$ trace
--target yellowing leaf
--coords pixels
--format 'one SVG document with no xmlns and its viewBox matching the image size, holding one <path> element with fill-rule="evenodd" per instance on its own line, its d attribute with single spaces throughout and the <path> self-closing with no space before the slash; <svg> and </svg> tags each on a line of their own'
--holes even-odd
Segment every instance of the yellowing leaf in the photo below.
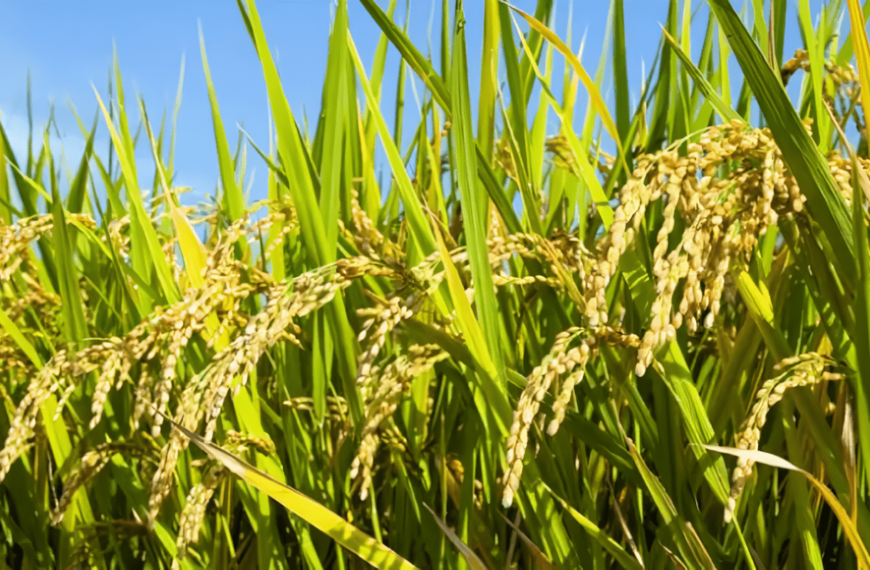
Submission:
<svg viewBox="0 0 870 570">
<path fill-rule="evenodd" d="M 870 44 L 866 33 L 863 13 L 862 8 L 858 0 L 848 0 L 848 5 L 850 18 L 852 42 L 855 53 L 861 87 L 861 102 L 864 109 L 868 109 L 870 104 Z"/>
<path fill-rule="evenodd" d="M 603 125 L 621 150 L 622 145 L 617 128 L 597 87 L 579 60 L 568 46 L 551 30 L 541 22 L 532 16 L 517 8 L 510 6 L 512 10 L 519 14 L 531 27 L 545 38 L 562 54 L 575 70 L 588 92 L 593 108 L 601 117 Z"/>
<path fill-rule="evenodd" d="M 307 522 L 374 567 L 393 570 L 417 568 L 387 547 L 346 521 L 338 515 L 295 489 L 281 483 L 219 447 L 206 441 L 198 435 L 173 422 L 167 418 L 171 425 L 204 451 L 213 459 L 223 464 L 226 468 L 249 484 L 270 497 Z"/>
<path fill-rule="evenodd" d="M 782 458 L 766 452 L 741 449 L 711 445 L 703 445 L 708 450 L 730 455 L 774 467 L 798 472 L 804 475 L 815 488 L 819 491 L 834 513 L 841 525 L 845 534 L 854 550 L 860 568 L 870 568 L 870 556 L 858 533 L 856 526 L 845 509 L 830 489 L 823 483 L 817 479 L 813 475 Z"/>
</svg>

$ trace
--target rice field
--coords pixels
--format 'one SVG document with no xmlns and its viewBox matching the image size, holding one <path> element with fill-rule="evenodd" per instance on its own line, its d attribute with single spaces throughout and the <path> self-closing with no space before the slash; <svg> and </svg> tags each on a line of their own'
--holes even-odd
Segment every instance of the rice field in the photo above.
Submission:
<svg viewBox="0 0 870 570">
<path fill-rule="evenodd" d="M 49 130 L 31 133 L 27 156 L 17 155 L 0 127 L 0 568 L 389 568 L 870 569 L 870 269 L 867 104 L 870 99 L 870 46 L 859 0 L 831 0 L 814 15 L 808 3 L 752 0 L 739 15 L 728 0 L 710 0 L 704 36 L 691 38 L 692 3 L 668 0 L 658 52 L 639 93 L 629 92 L 623 0 L 611 0 L 607 41 L 596 69 L 587 69 L 571 40 L 553 33 L 554 1 L 539 0 L 533 13 L 485 0 L 483 29 L 466 27 L 461 0 L 439 3 L 441 26 L 428 46 L 416 45 L 394 20 L 397 1 L 358 0 L 382 32 L 373 61 L 362 61 L 350 32 L 346 0 L 336 2 L 320 115 L 310 126 L 288 100 L 254 0 L 238 0 L 239 16 L 260 59 L 275 137 L 232 147 L 202 45 L 221 190 L 212 202 L 193 206 L 174 182 L 174 129 L 150 119 L 143 99 L 127 92 L 116 58 L 109 97 L 96 91 L 97 122 L 82 126 L 83 156 L 55 156 Z M 384 85 L 388 54 L 401 54 L 399 80 L 421 84 L 419 117 L 404 111 L 403 90 Z M 243 193 L 248 161 L 244 147 L 268 170 L 268 199 L 252 202 Z M 786 18 L 800 24 L 803 46 L 784 45 Z M 469 60 L 481 58 L 480 89 L 470 90 Z M 137 149 L 152 153 L 154 173 L 136 166 Z M 111 136 L 110 152 L 94 148 L 97 130 Z M 470 36 L 482 38 L 483 54 L 468 52 Z M 785 89 L 800 82 L 797 98 Z"/>
</svg>

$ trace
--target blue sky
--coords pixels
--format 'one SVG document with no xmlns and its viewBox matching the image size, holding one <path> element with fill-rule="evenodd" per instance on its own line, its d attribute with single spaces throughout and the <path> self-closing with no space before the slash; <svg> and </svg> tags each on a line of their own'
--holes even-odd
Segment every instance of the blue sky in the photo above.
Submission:
<svg viewBox="0 0 870 570">
<path fill-rule="evenodd" d="M 210 66 L 224 121 L 232 146 L 237 138 L 236 125 L 242 125 L 258 144 L 268 148 L 268 104 L 261 69 L 234 1 L 193 0 L 121 2 L 115 0 L 0 0 L 0 117 L 18 155 L 25 151 L 27 132 L 26 77 L 29 69 L 32 80 L 34 123 L 38 130 L 47 120 L 53 102 L 61 137 L 53 137 L 53 147 L 63 147 L 70 165 L 78 162 L 84 143 L 68 106 L 72 102 L 88 125 L 97 109 L 92 83 L 105 98 L 114 42 L 118 52 L 130 114 L 135 121 L 139 114 L 132 105 L 136 92 L 143 95 L 153 124 L 165 108 L 170 116 L 176 93 L 182 55 L 186 57 L 183 101 L 179 117 L 176 158 L 177 184 L 194 188 L 193 200 L 213 191 L 219 177 L 207 94 L 199 50 L 198 23 L 202 25 Z M 331 18 L 331 0 L 258 0 L 257 5 L 271 49 L 276 58 L 291 107 L 299 119 L 304 110 L 313 123 L 319 110 Z M 643 63 L 650 69 L 660 37 L 659 23 L 666 19 L 668 0 L 625 0 L 629 79 L 633 93 L 639 91 Z M 572 42 L 575 50 L 586 35 L 583 63 L 593 73 L 601 55 L 609 1 L 574 0 Z M 369 68 L 380 32 L 360 3 L 349 0 L 350 28 L 365 63 Z M 471 71 L 479 69 L 482 28 L 481 1 L 465 1 Z M 410 35 L 418 46 L 425 50 L 433 0 L 411 0 Z M 251 198 L 262 198 L 265 191 L 266 168 L 251 151 L 248 172 L 255 171 Z M 790 1 L 786 45 L 787 56 L 800 46 L 795 5 Z M 384 100 L 392 101 L 399 58 L 391 48 L 384 85 Z M 555 27 L 562 38 L 567 37 L 569 2 L 557 0 Z M 695 23 L 694 44 L 699 44 L 707 17 L 706 4 L 694 2 L 699 9 Z M 109 139 L 104 124 L 97 134 L 97 151 L 105 154 Z M 513 4 L 532 13 L 535 0 L 514 0 Z M 441 1 L 437 0 L 433 24 L 437 43 Z M 415 109 L 414 94 L 409 84 L 406 91 L 406 109 Z M 136 159 L 146 166 L 150 161 L 145 144 Z M 405 21 L 404 0 L 395 15 L 398 23 Z M 389 118 L 394 110 L 386 103 L 382 110 Z M 578 123 L 585 100 L 578 100 Z M 612 102 L 611 90 L 605 87 L 604 96 Z M 812 1 L 814 15 L 821 0 Z M 472 73 L 472 94 L 478 89 Z M 559 126 L 553 121 L 551 133 Z M 387 0 L 378 0 L 386 8 Z"/>
</svg>

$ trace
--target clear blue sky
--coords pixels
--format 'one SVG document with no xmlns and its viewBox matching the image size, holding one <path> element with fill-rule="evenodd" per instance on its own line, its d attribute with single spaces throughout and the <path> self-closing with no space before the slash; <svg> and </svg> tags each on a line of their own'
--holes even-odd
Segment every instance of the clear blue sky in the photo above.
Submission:
<svg viewBox="0 0 870 570">
<path fill-rule="evenodd" d="M 120 59 L 129 111 L 134 121 L 139 117 L 133 104 L 136 92 L 143 94 L 153 124 L 165 108 L 171 117 L 182 55 L 187 57 L 183 101 L 179 117 L 176 158 L 177 184 L 195 188 L 192 200 L 212 192 L 219 178 L 208 101 L 200 56 L 197 26 L 201 22 L 222 116 L 233 146 L 237 135 L 236 124 L 242 124 L 258 144 L 268 148 L 267 98 L 260 66 L 235 4 L 232 0 L 121 1 L 117 0 L 0 0 L 0 113 L 17 155 L 25 151 L 27 132 L 26 75 L 31 70 L 34 119 L 39 137 L 54 102 L 61 138 L 54 137 L 53 147 L 63 145 L 69 164 L 77 164 L 84 143 L 68 106 L 71 102 L 89 125 L 97 108 L 92 83 L 105 98 L 114 41 Z M 300 119 L 304 109 L 313 122 L 319 108 L 331 17 L 331 0 L 258 0 L 257 5 L 293 111 Z M 643 61 L 650 70 L 660 36 L 660 23 L 666 19 L 667 0 L 625 0 L 629 76 L 632 92 L 639 92 Z M 575 50 L 586 34 L 583 62 L 592 73 L 596 68 L 602 51 L 609 1 L 574 0 L 572 42 Z M 357 0 L 349 0 L 350 27 L 364 61 L 369 67 L 380 32 Z M 482 26 L 481 1 L 466 1 L 470 68 L 479 69 Z M 411 0 L 410 36 L 425 51 L 433 0 Z M 789 2 L 785 56 L 801 46 L 794 3 Z M 263 198 L 266 176 L 265 165 L 250 151 L 248 174 L 256 170 L 252 198 Z M 391 49 L 384 86 L 384 101 L 392 101 L 399 55 Z M 562 38 L 566 38 L 569 2 L 557 0 L 555 27 Z M 707 6 L 701 2 L 692 39 L 697 51 L 707 17 Z M 98 129 L 97 151 L 104 154 L 109 140 L 104 124 Z M 145 144 L 137 155 L 144 177 L 150 162 Z M 514 0 L 513 4 L 533 13 L 536 0 Z M 414 95 L 409 84 L 406 91 L 406 109 L 415 109 Z M 437 0 L 433 25 L 437 42 L 441 0 Z M 396 22 L 405 22 L 404 0 L 396 13 Z M 820 0 L 812 0 L 813 14 L 817 13 Z M 390 117 L 394 109 L 385 104 L 383 112 Z M 611 102 L 613 96 L 608 87 L 603 94 Z M 582 105 L 576 114 L 582 119 Z M 553 121 L 551 133 L 559 126 Z M 385 8 L 388 0 L 378 0 Z"/>
</svg>

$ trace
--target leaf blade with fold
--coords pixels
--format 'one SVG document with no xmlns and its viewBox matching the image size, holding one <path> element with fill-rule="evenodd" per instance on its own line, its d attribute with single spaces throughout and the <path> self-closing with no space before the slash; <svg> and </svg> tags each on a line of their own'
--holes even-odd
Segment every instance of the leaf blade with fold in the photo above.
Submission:
<svg viewBox="0 0 870 570">
<path fill-rule="evenodd" d="M 741 117 L 728 105 L 722 100 L 704 76 L 702 72 L 697 68 L 690 58 L 681 48 L 674 38 L 668 33 L 666 28 L 662 27 L 663 34 L 670 44 L 673 51 L 679 58 L 690 75 L 701 93 L 713 106 L 724 121 L 741 120 Z"/>
<path fill-rule="evenodd" d="M 440 529 L 457 550 L 464 558 L 471 570 L 486 570 L 486 566 L 483 562 L 474 552 L 469 546 L 465 544 L 447 524 L 437 516 L 435 512 L 427 505 L 424 505 L 434 519 Z"/>
<path fill-rule="evenodd" d="M 821 481 L 808 472 L 780 457 L 766 452 L 755 450 L 744 450 L 735 448 L 709 445 L 704 445 L 707 450 L 742 458 L 773 467 L 797 472 L 803 474 L 813 486 L 822 496 L 837 518 L 858 560 L 859 567 L 870 568 L 870 556 L 858 533 L 857 529 L 849 514 L 829 488 Z"/>
</svg>

